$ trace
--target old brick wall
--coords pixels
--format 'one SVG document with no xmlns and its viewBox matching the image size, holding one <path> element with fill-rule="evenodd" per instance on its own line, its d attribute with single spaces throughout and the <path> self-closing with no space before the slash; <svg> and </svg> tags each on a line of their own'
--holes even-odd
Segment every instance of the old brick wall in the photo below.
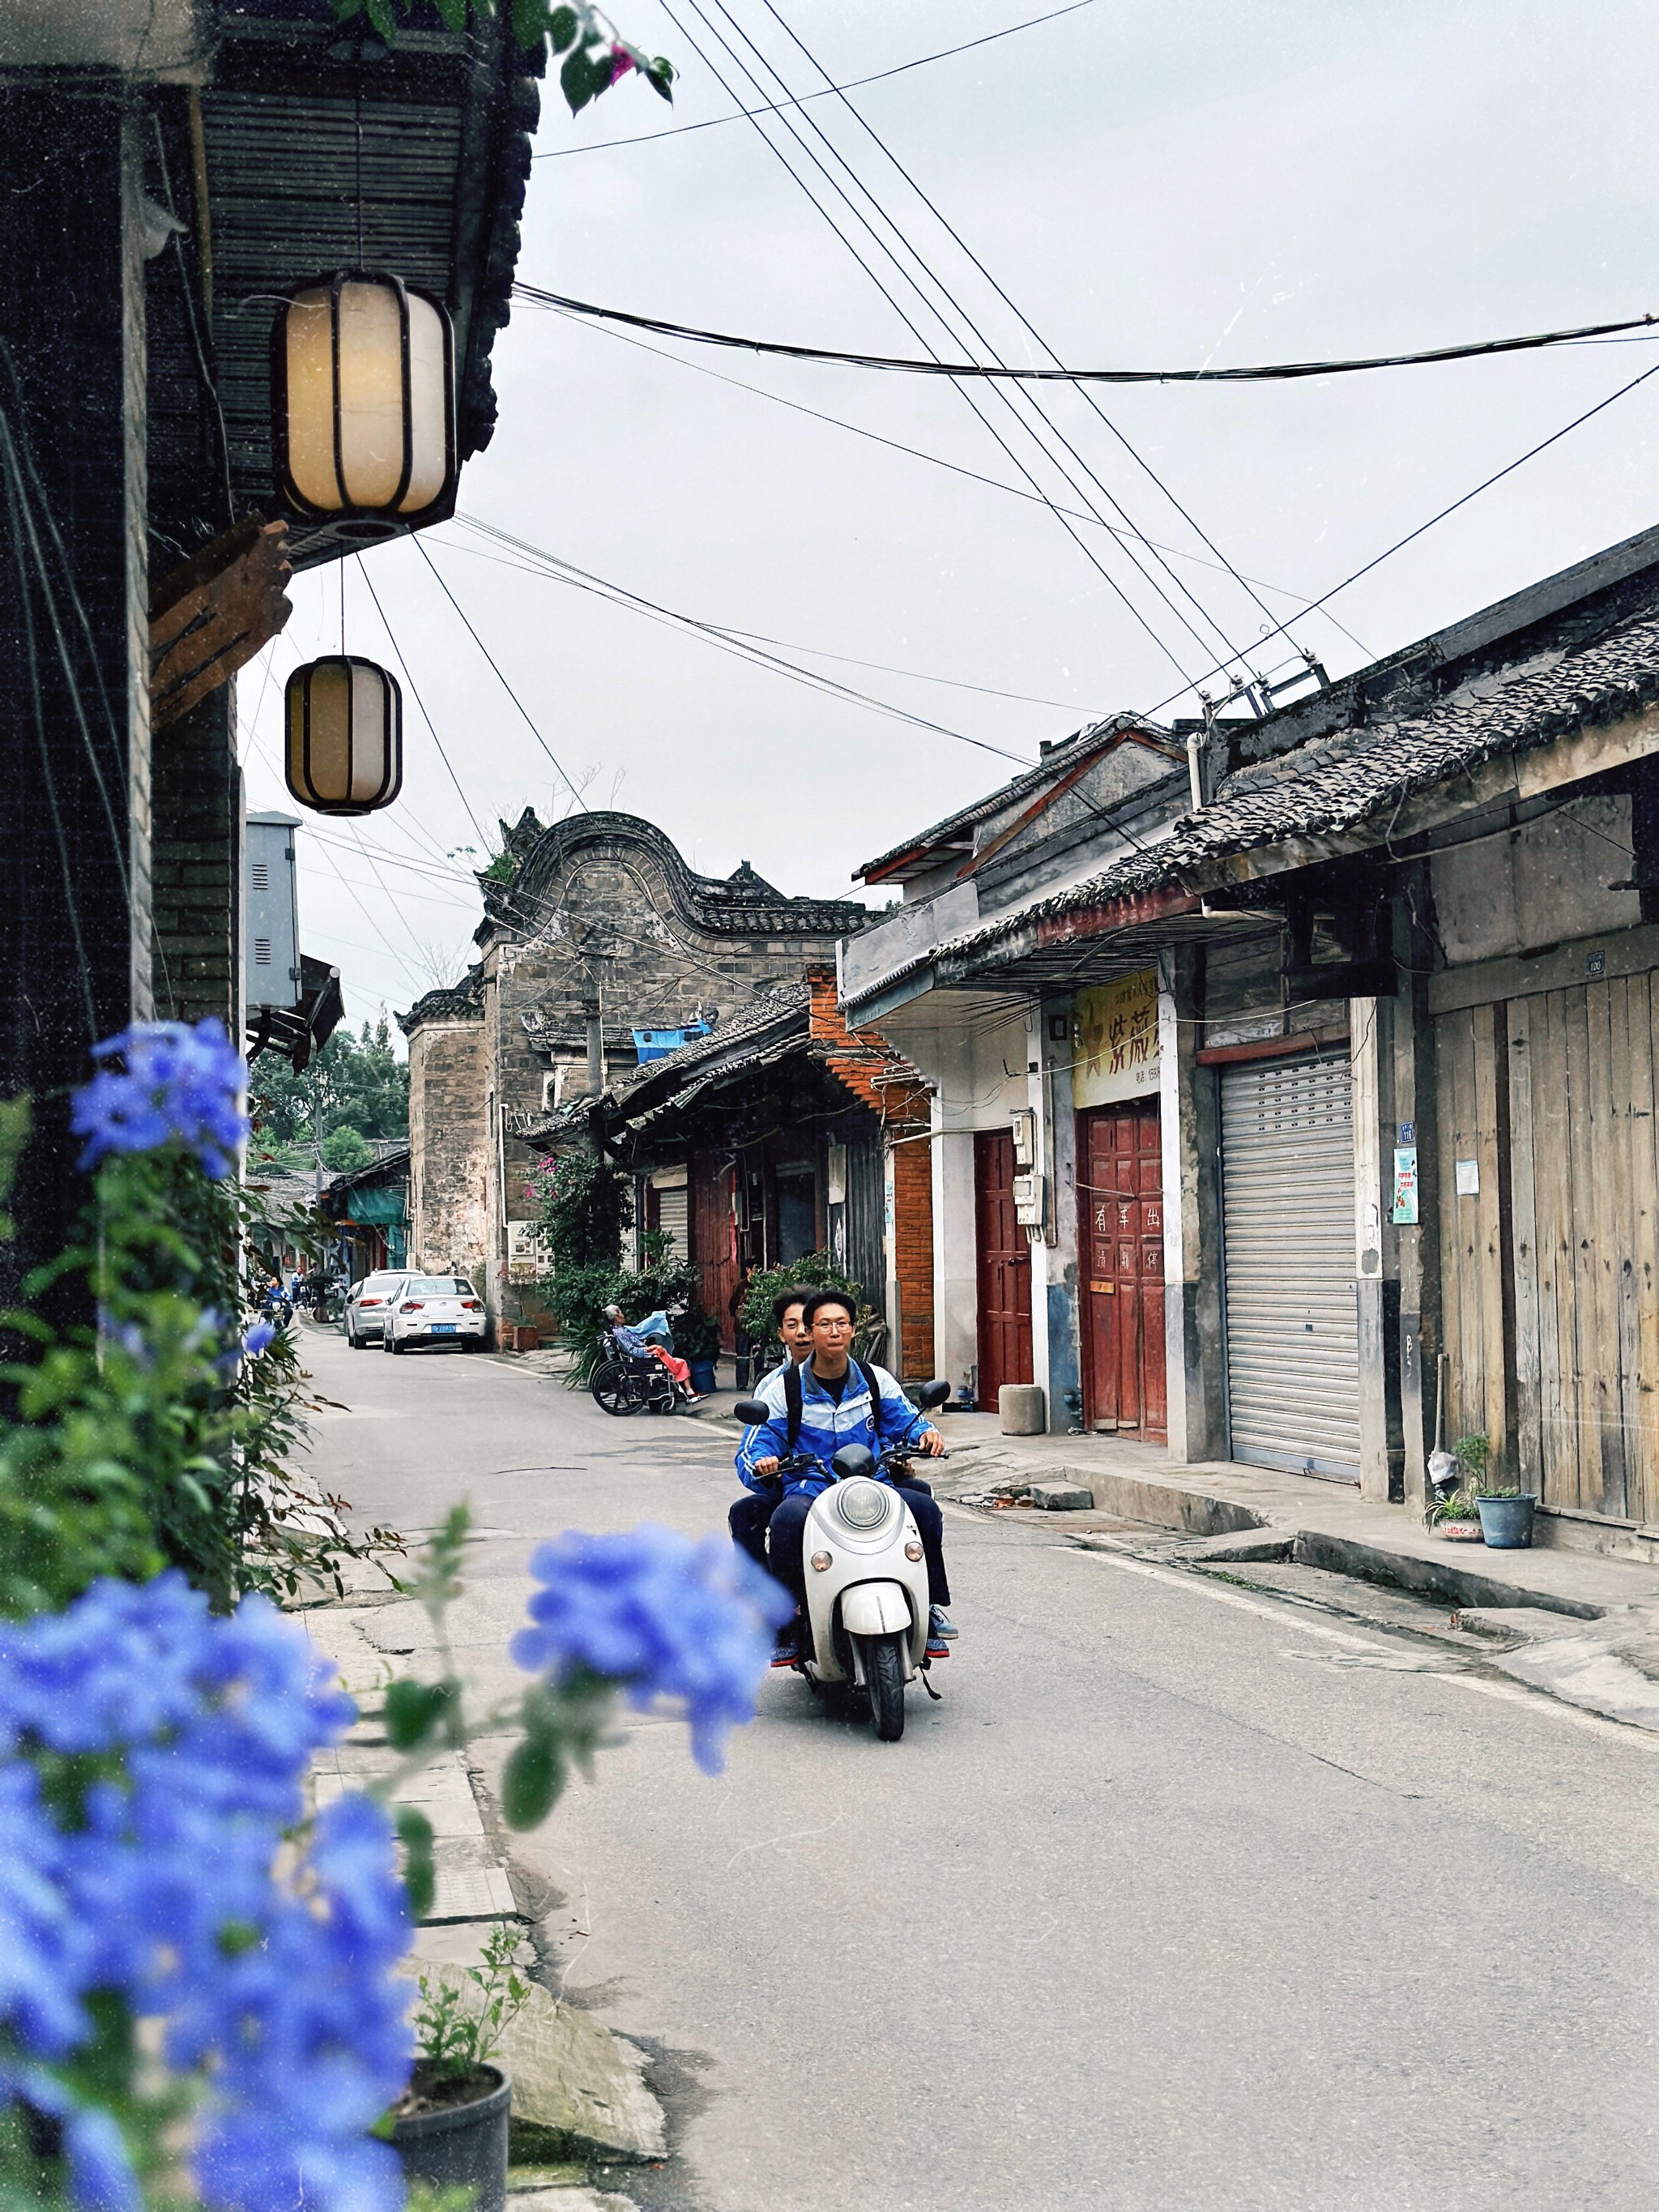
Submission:
<svg viewBox="0 0 1659 2212">
<path fill-rule="evenodd" d="M 901 1321 L 900 1373 L 903 1379 L 923 1380 L 931 1378 L 935 1363 L 934 1312 L 934 1274 L 931 1143 L 927 1138 L 896 1144 L 891 1155 L 894 1185 L 894 1250 L 891 1261 L 898 1287 Z"/>
<path fill-rule="evenodd" d="M 929 1091 L 916 1068 L 874 1028 L 849 1029 L 840 1010 L 833 969 L 816 969 L 809 973 L 811 1035 L 831 1071 L 846 1087 L 878 1112 L 890 1158 L 894 1211 L 886 1256 L 888 1282 L 896 1287 L 900 1335 L 892 1351 L 902 1378 L 927 1379 L 934 1368 L 933 1240 Z"/>
<path fill-rule="evenodd" d="M 234 752 L 234 680 L 154 735 L 151 777 L 154 995 L 162 1017 L 191 1022 L 215 1015 L 236 1036 L 239 1018 L 240 886 L 241 784 Z"/>
<path fill-rule="evenodd" d="M 489 1147 L 486 1093 L 485 1024 L 479 1019 L 419 1025 L 410 1040 L 410 1256 L 424 1266 L 442 1268 L 453 1265 L 472 1277 L 490 1263 Z"/>
</svg>

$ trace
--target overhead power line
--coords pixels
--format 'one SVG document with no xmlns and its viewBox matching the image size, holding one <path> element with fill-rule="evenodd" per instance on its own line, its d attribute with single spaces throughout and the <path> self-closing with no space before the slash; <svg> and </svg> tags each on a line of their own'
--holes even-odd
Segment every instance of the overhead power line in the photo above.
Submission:
<svg viewBox="0 0 1659 2212">
<path fill-rule="evenodd" d="M 1308 612 L 1319 609 L 1443 520 L 1586 422 L 1659 374 L 1659 364 L 1656 364 L 1601 399 L 1449 503 L 1310 604 Z M 1182 695 L 1174 692 L 1148 711 L 1154 716 Z M 1218 666 L 1208 672 L 1211 676 L 1223 672 Z"/>
<path fill-rule="evenodd" d="M 780 112 L 783 108 L 870 85 L 989 44 L 1067 15 L 1093 3 L 1093 0 L 1070 0 L 1070 4 L 981 36 L 839 86 L 753 108 L 739 108 L 729 114 L 622 138 L 555 149 L 532 156 L 533 160 L 563 158 L 641 143 L 721 126 L 739 120 Z"/>
<path fill-rule="evenodd" d="M 459 512 L 453 520 L 544 564 L 546 574 L 617 605 L 690 633 L 750 663 L 849 703 L 1012 761 L 1023 769 L 1034 765 L 1029 757 L 967 735 L 836 681 L 815 671 L 801 668 L 719 626 L 668 608 L 583 569 L 481 519 Z"/>
<path fill-rule="evenodd" d="M 720 332 L 595 305 L 520 282 L 514 283 L 514 296 L 532 304 L 699 343 L 785 358 L 854 367 L 876 371 L 964 380 L 1079 385 L 1261 382 L 1324 377 L 1395 368 L 1435 364 L 1552 348 L 1656 325 L 1659 317 L 1650 313 L 1612 322 L 1414 352 L 1376 356 L 1240 367 L 1151 369 L 1046 368 L 893 356 L 801 345 Z"/>
<path fill-rule="evenodd" d="M 1041 494 L 973 469 L 713 369 L 704 363 L 650 344 L 620 330 L 566 314 L 576 325 L 736 389 L 1030 504 L 1055 507 L 1072 520 L 1096 525 L 1120 539 L 1135 534 L 1138 541 L 1169 556 L 1224 574 L 1231 573 L 1223 562 L 1129 532 L 1094 514 L 1047 501 Z M 1244 574 L 1246 582 L 1307 607 L 1308 594 Z M 1369 647 L 1333 616 L 1327 617 L 1367 659 L 1373 658 Z"/>
<path fill-rule="evenodd" d="M 705 626 L 720 635 L 744 643 L 754 643 L 896 675 L 907 678 L 1072 714 L 1091 712 L 1076 701 L 1061 702 L 1045 696 L 1014 692 L 1003 688 L 921 672 L 899 665 L 882 663 L 765 634 L 710 623 Z M 538 559 L 516 559 L 458 544 L 453 550 L 549 580 L 545 566 Z"/>
<path fill-rule="evenodd" d="M 821 180 L 817 186 L 761 119 L 751 127 L 931 360 L 942 364 L 945 357 L 902 303 L 830 203 L 836 199 L 903 289 L 914 295 L 922 314 L 938 325 L 948 345 L 963 347 L 964 323 L 970 338 L 990 349 L 983 334 L 812 116 L 801 110 L 799 122 L 788 112 L 769 118 Z M 1040 493 L 1056 522 L 1180 676 L 1188 677 L 1179 653 L 1064 514 L 981 404 L 974 384 L 957 380 L 952 386 L 1032 489 Z M 994 383 L 983 388 L 1008 418 L 1008 428 L 1033 441 L 1042 467 L 1055 469 L 1075 497 L 1090 508 L 1094 502 L 1051 444 L 1054 428 L 1036 393 Z M 716 60 L 708 53 L 668 0 L 659 1 L 676 32 L 732 98 L 738 96 Z M 767 89 L 726 35 L 713 24 L 698 0 L 684 0 L 760 96 Z M 1146 568 L 1133 544 L 1121 545 L 1127 559 L 1183 628 L 1192 626 Z M 791 88 L 734 22 L 732 33 L 750 48 L 786 94 Z M 808 138 L 807 131 L 869 208 L 869 214 L 856 203 Z M 1133 530 L 1132 520 L 1119 508 L 1120 519 Z M 1201 651 L 1210 649 L 1194 634 Z"/>
</svg>

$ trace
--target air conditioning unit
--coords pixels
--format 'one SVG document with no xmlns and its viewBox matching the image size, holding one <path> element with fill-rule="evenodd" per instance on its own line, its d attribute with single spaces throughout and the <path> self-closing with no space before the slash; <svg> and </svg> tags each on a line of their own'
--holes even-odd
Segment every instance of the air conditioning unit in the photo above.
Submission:
<svg viewBox="0 0 1659 2212">
<path fill-rule="evenodd" d="M 272 812 L 250 815 L 246 823 L 242 913 L 245 955 L 245 1002 L 250 1012 L 260 1008 L 292 1010 L 302 997 L 297 915 L 297 888 L 295 836 L 301 824 L 298 818 Z"/>
</svg>

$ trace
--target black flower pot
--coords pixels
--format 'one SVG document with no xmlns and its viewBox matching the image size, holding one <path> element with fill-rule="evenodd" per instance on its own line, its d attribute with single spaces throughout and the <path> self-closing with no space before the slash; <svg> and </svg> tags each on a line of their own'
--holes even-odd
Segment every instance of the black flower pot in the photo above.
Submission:
<svg viewBox="0 0 1659 2212">
<path fill-rule="evenodd" d="M 392 2137 L 409 2181 L 422 2180 L 439 2188 L 465 2186 L 474 2191 L 472 2212 L 506 2212 L 510 2084 L 497 2067 L 484 2065 L 459 2083 L 434 2081 L 426 2068 L 417 2065 L 410 2085 L 415 2095 L 428 2100 L 430 2107 L 396 2119 Z"/>
</svg>

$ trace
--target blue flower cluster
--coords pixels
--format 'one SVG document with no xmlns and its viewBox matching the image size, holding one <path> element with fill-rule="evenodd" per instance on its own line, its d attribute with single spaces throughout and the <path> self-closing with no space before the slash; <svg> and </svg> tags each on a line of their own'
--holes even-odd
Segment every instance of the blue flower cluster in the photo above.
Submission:
<svg viewBox="0 0 1659 2212">
<path fill-rule="evenodd" d="M 520 1632 L 510 1648 L 520 1668 L 563 1680 L 581 1668 L 619 1682 L 639 1708 L 662 1696 L 682 1700 L 691 1728 L 693 1756 L 706 1772 L 720 1771 L 728 1731 L 754 1716 L 756 1691 L 771 1657 L 769 1629 L 793 1612 L 793 1603 L 777 1583 L 723 1538 L 711 1536 L 699 1544 L 660 1525 L 644 1524 L 627 1533 L 592 1535 L 569 1531 L 537 1548 L 530 1560 L 531 1574 L 542 1585 L 527 1607 L 535 1626 Z"/>
<path fill-rule="evenodd" d="M 250 1126 L 239 1102 L 247 1078 L 246 1066 L 221 1023 L 209 1018 L 191 1027 L 178 1023 L 137 1023 L 93 1049 L 94 1060 L 123 1060 L 124 1071 L 105 1067 L 74 1095 L 71 1129 L 87 1140 L 79 1164 L 88 1170 L 107 1154 L 143 1152 L 176 1139 L 195 1152 L 209 1176 L 217 1181 L 228 1175 Z"/>
<path fill-rule="evenodd" d="M 287 1864 L 283 1838 L 302 1816 L 302 1778 L 315 1752 L 349 1727 L 356 1710 L 320 1669 L 303 1635 L 257 1595 L 216 1620 L 179 1575 L 138 1586 L 101 1581 L 64 1613 L 0 1626 L 0 2035 L 24 2057 L 0 2071 L 0 2092 L 62 2116 L 73 2202 L 99 2212 L 137 2212 L 142 2200 L 120 2132 L 110 2113 L 71 2099 L 62 2070 L 90 2033 L 89 1997 L 112 1991 L 137 2015 L 161 2018 L 169 2067 L 206 2084 L 191 2150 L 196 2188 L 212 2212 L 395 2212 L 404 2195 L 396 2153 L 365 2132 L 405 2086 L 412 2056 L 405 1987 L 392 1973 L 411 1938 L 388 1820 L 364 1798 L 343 1796 L 319 1816 L 307 1850 Z"/>
</svg>

